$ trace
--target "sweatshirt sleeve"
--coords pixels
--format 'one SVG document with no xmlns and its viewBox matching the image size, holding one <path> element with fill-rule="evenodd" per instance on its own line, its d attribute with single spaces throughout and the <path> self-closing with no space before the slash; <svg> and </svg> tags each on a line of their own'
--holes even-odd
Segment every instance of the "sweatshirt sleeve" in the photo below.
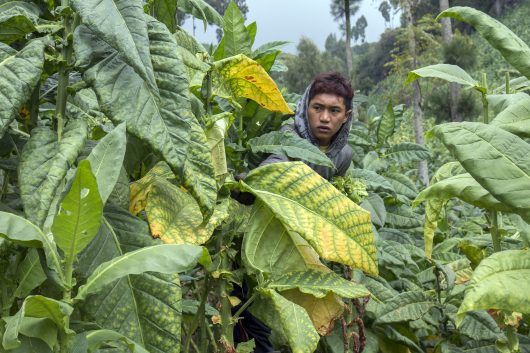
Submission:
<svg viewBox="0 0 530 353">
<path fill-rule="evenodd" d="M 338 159 L 336 176 L 344 176 L 350 166 L 352 159 L 353 155 L 353 151 L 351 147 L 347 145 L 340 151 L 339 155 L 339 159 Z"/>
</svg>

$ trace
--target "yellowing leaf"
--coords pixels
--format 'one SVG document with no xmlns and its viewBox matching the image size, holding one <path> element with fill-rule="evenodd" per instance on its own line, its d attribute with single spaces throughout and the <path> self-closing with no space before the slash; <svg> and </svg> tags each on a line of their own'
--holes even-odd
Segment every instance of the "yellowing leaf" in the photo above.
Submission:
<svg viewBox="0 0 530 353">
<path fill-rule="evenodd" d="M 243 97 L 253 100 L 270 111 L 288 114 L 293 114 L 275 83 L 261 65 L 244 55 L 240 54 L 215 62 L 212 69 L 213 94 L 220 96 L 231 98 L 232 97 L 236 98 Z"/>
<path fill-rule="evenodd" d="M 165 163 L 161 162 L 154 167 L 145 177 L 131 184 L 131 199 L 130 210 L 134 215 L 145 209 L 152 236 L 161 239 L 164 243 L 173 244 L 187 243 L 200 245 L 208 241 L 214 230 L 228 215 L 228 200 L 217 205 L 213 214 L 204 226 L 203 217 L 196 200 L 186 191 L 171 183 L 168 179 L 174 179 L 173 173 Z"/>
<path fill-rule="evenodd" d="M 337 295 L 330 293 L 323 298 L 317 298 L 310 294 L 306 294 L 297 289 L 294 289 L 281 292 L 281 295 L 304 308 L 307 312 L 317 332 L 322 336 L 327 335 L 332 331 L 334 324 L 334 320 L 338 318 L 342 315 L 344 309 L 344 305 L 341 299 Z"/>
<path fill-rule="evenodd" d="M 244 185 L 246 189 L 254 194 L 266 205 L 289 232 L 295 232 L 305 239 L 323 259 L 334 261 L 353 266 L 371 274 L 378 275 L 378 270 L 376 256 L 376 248 L 369 213 L 361 208 L 337 190 L 328 182 L 302 162 L 287 162 L 266 165 L 252 171 L 245 180 Z"/>
</svg>

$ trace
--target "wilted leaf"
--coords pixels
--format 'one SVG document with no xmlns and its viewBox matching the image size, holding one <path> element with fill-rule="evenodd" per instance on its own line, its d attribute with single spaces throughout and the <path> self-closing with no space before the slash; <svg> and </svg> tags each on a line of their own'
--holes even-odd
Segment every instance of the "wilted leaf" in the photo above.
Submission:
<svg viewBox="0 0 530 353">
<path fill-rule="evenodd" d="M 530 291 L 528 279 L 530 272 L 530 251 L 526 250 L 507 250 L 498 252 L 483 260 L 475 270 L 467 288 L 465 294 L 464 299 L 458 311 L 456 320 L 457 326 L 461 325 L 466 312 L 473 310 L 486 309 L 498 309 L 526 313 L 530 313 L 530 298 L 527 293 Z"/>
</svg>

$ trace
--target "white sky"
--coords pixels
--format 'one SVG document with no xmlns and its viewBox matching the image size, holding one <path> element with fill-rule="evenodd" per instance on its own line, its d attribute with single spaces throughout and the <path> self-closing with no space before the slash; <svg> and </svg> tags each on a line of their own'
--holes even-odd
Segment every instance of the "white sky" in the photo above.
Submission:
<svg viewBox="0 0 530 353">
<path fill-rule="evenodd" d="M 283 40 L 293 42 L 283 50 L 294 54 L 300 37 L 305 36 L 313 40 L 320 49 L 324 49 L 325 40 L 330 33 L 336 33 L 340 39 L 339 23 L 334 21 L 330 13 L 330 0 L 245 0 L 249 9 L 246 24 L 257 21 L 257 34 L 254 49 L 267 42 Z M 361 8 L 352 19 L 352 26 L 360 15 L 366 16 L 368 24 L 366 31 L 366 41 L 371 42 L 377 41 L 385 28 L 384 20 L 378 9 L 380 0 L 363 0 Z M 215 27 L 210 26 L 205 34 L 202 21 L 195 20 L 195 36 L 201 42 L 205 43 L 216 42 Z M 188 20 L 183 26 L 187 31 L 192 32 L 192 21 Z M 399 23 L 398 17 L 394 15 L 393 23 Z"/>
</svg>

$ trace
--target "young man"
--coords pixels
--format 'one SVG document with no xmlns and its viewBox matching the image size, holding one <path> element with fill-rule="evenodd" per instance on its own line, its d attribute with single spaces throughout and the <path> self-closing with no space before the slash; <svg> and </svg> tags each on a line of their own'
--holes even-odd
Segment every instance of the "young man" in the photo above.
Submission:
<svg viewBox="0 0 530 353">
<path fill-rule="evenodd" d="M 280 130 L 285 131 L 292 131 L 302 138 L 307 140 L 316 146 L 329 157 L 336 167 L 335 169 L 303 161 L 310 167 L 324 178 L 330 180 L 335 176 L 341 176 L 345 174 L 351 163 L 352 157 L 352 150 L 348 143 L 348 136 L 352 121 L 352 104 L 353 92 L 351 83 L 338 73 L 332 72 L 318 75 L 305 91 L 298 103 L 293 125 L 286 125 Z M 254 339 L 256 344 L 255 353 L 266 353 L 274 351 L 269 339 L 270 330 L 246 310 L 240 316 L 244 319 L 239 322 L 234 329 L 235 343 Z M 244 204 L 251 204 L 255 199 L 254 195 L 243 192 L 233 193 L 233 197 Z M 289 161 L 288 157 L 281 155 L 271 155 L 259 165 Z M 235 288 L 232 294 L 242 298 L 246 298 L 246 289 L 240 288 Z"/>
<path fill-rule="evenodd" d="M 331 180 L 333 176 L 345 174 L 351 163 L 352 157 L 352 150 L 348 143 L 348 136 L 352 121 L 352 104 L 353 92 L 351 83 L 338 73 L 333 72 L 319 74 L 305 91 L 297 106 L 294 125 L 287 125 L 282 127 L 281 131 L 292 131 L 302 138 L 307 140 L 316 146 L 329 157 L 336 166 L 336 171 L 328 167 L 317 165 L 304 161 L 309 166 L 327 180 Z M 264 165 L 279 162 L 288 161 L 288 157 L 281 155 L 271 155 L 260 164 Z"/>
</svg>

